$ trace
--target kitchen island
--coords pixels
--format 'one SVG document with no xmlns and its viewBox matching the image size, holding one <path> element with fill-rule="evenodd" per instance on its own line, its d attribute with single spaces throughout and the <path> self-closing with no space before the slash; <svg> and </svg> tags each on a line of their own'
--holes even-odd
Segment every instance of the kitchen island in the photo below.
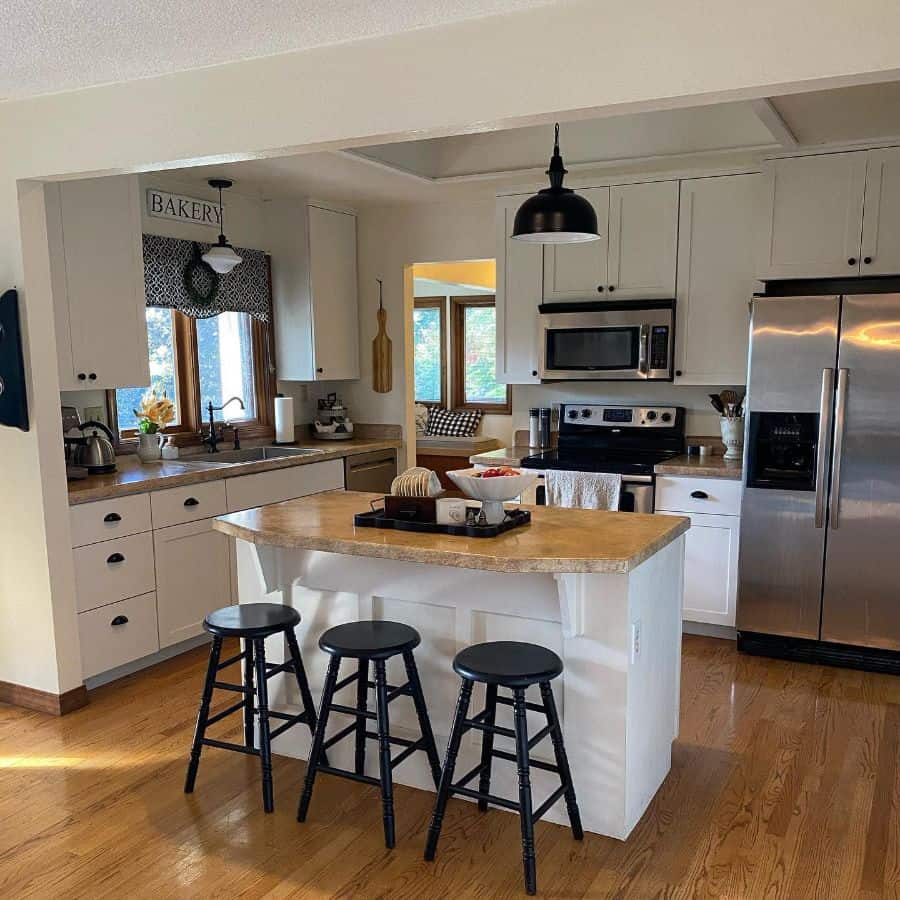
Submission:
<svg viewBox="0 0 900 900">
<path fill-rule="evenodd" d="M 445 747 L 460 680 L 450 666 L 455 653 L 470 644 L 494 640 L 530 641 L 555 650 L 565 662 L 565 673 L 553 683 L 585 830 L 622 839 L 630 834 L 670 769 L 671 743 L 678 730 L 684 538 L 690 523 L 683 518 L 541 507 L 532 509 L 533 523 L 490 540 L 353 527 L 353 514 L 367 510 L 377 495 L 351 492 L 329 492 L 220 517 L 213 527 L 235 539 L 240 603 L 281 602 L 295 606 L 303 617 L 297 633 L 314 694 L 321 689 L 328 658 L 317 647 L 318 635 L 335 624 L 378 617 L 405 622 L 423 635 L 416 656 L 439 749 Z M 426 763 L 418 753 L 393 772 L 397 782 L 433 791 Z M 300 711 L 294 682 L 280 675 L 272 679 L 270 706 L 283 711 Z M 310 735 L 292 728 L 274 742 L 275 753 L 307 758 Z M 391 706 L 391 728 L 401 735 L 418 736 L 413 706 L 399 701 Z M 478 761 L 480 741 L 474 730 L 465 736 L 457 769 L 464 772 Z M 495 766 L 496 794 L 516 797 L 515 766 Z M 533 770 L 533 791 L 537 804 L 557 786 L 553 774 Z M 276 636 L 267 642 L 267 658 L 276 663 L 285 659 L 283 641 Z M 352 763 L 352 741 L 333 747 L 338 766 Z M 534 758 L 553 761 L 548 740 L 532 750 Z M 545 815 L 549 821 L 566 822 L 562 800 Z M 529 712 L 529 733 L 543 726 L 538 713 Z M 378 757 L 373 743 L 366 762 L 374 775 Z M 334 713 L 331 724 L 335 732 L 350 721 Z M 483 694 L 477 686 L 472 709 L 481 709 Z M 400 684 L 401 672 L 388 668 L 389 681 Z M 354 686 L 338 701 L 353 705 Z"/>
</svg>

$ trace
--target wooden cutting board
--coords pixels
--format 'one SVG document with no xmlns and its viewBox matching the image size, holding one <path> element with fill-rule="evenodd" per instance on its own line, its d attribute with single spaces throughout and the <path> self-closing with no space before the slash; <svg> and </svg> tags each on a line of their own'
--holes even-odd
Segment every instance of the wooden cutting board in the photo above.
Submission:
<svg viewBox="0 0 900 900">
<path fill-rule="evenodd" d="M 389 393 L 392 389 L 392 342 L 386 331 L 387 314 L 383 306 L 383 288 L 381 279 L 377 279 L 379 286 L 379 308 L 377 312 L 378 331 L 372 345 L 373 357 L 373 391 L 380 393 Z"/>
</svg>

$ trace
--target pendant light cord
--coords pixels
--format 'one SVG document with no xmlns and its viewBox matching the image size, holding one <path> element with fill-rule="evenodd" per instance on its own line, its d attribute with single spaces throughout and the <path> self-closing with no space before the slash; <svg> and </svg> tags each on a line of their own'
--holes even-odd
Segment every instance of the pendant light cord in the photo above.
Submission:
<svg viewBox="0 0 900 900">
<path fill-rule="evenodd" d="M 224 210 L 222 198 L 222 187 L 220 184 L 218 187 L 220 214 L 220 243 L 225 243 L 224 224 Z"/>
</svg>

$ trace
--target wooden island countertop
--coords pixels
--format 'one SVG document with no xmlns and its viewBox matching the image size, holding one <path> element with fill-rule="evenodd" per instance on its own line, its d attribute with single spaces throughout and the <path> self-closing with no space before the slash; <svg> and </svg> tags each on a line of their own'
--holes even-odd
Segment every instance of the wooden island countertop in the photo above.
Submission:
<svg viewBox="0 0 900 900">
<path fill-rule="evenodd" d="M 532 523 L 494 538 L 473 538 L 353 526 L 353 514 L 367 511 L 380 494 L 334 491 L 222 516 L 214 520 L 214 529 L 243 541 L 285 549 L 312 550 L 366 557 L 511 573 L 626 574 L 689 530 L 688 518 L 530 506 Z"/>
</svg>

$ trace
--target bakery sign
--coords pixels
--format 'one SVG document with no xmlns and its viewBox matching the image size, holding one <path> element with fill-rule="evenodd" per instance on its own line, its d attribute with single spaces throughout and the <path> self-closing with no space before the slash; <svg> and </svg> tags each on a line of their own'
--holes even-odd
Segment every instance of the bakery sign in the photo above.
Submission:
<svg viewBox="0 0 900 900">
<path fill-rule="evenodd" d="M 215 228 L 219 228 L 220 222 L 220 211 L 217 203 L 209 201 L 171 193 L 153 188 L 148 188 L 146 192 L 147 212 L 149 216 Z"/>
</svg>

